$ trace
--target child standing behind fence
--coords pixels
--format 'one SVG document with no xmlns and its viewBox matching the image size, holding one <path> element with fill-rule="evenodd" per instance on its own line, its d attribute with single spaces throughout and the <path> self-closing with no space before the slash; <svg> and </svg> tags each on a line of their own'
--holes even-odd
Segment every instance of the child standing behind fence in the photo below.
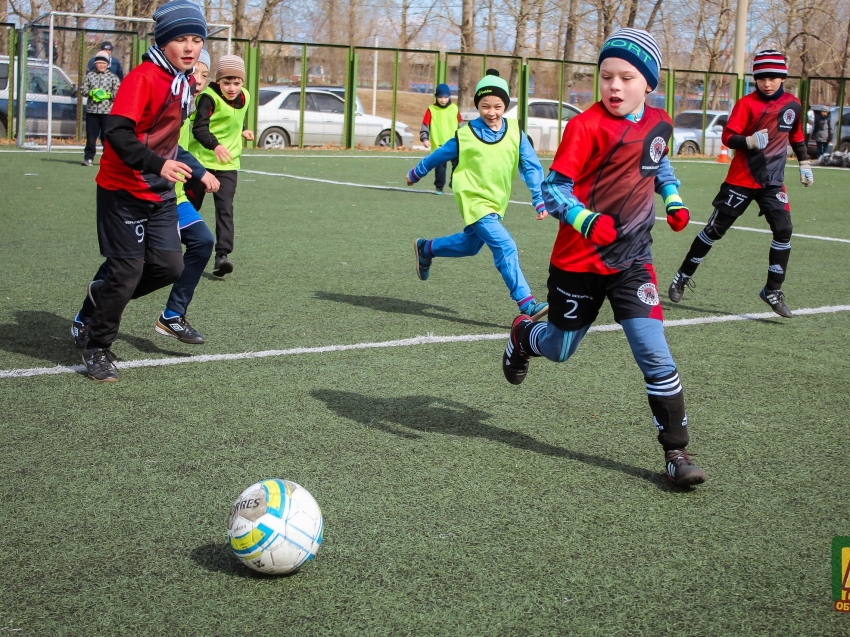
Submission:
<svg viewBox="0 0 850 637">
<path fill-rule="evenodd" d="M 219 180 L 220 188 L 214 195 L 216 223 L 216 235 L 214 275 L 223 276 L 233 271 L 234 267 L 228 256 L 233 250 L 234 242 L 233 202 L 235 194 L 243 139 L 254 140 L 254 135 L 245 125 L 251 95 L 243 86 L 245 79 L 245 67 L 243 59 L 235 55 L 224 55 L 218 61 L 215 81 L 199 95 L 191 139 L 188 150 Z M 187 191 L 186 195 L 194 207 L 199 211 L 203 201 L 204 191 Z"/>
<path fill-rule="evenodd" d="M 99 136 L 102 142 L 107 119 L 112 108 L 114 98 L 121 82 L 118 77 L 108 70 L 110 62 L 109 56 L 104 52 L 100 52 L 95 57 L 93 63 L 94 69 L 87 73 L 80 90 L 82 95 L 88 98 L 86 106 L 86 128 L 87 140 L 84 152 L 83 166 L 91 166 L 96 153 L 96 144 Z"/>
<path fill-rule="evenodd" d="M 433 152 L 455 136 L 456 131 L 463 122 L 457 106 L 451 102 L 451 93 L 448 84 L 439 84 L 435 91 L 435 103 L 429 106 L 425 114 L 420 132 L 420 141 Z M 435 179 L 435 195 L 441 195 L 446 182 L 447 162 L 434 167 Z M 457 158 L 451 161 L 453 171 L 457 166 Z M 449 184 L 451 188 L 451 178 Z"/>
</svg>

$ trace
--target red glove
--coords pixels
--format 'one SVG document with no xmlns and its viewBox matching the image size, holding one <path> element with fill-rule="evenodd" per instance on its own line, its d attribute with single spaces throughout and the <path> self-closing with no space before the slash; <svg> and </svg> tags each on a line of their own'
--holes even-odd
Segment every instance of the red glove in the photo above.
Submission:
<svg viewBox="0 0 850 637">
<path fill-rule="evenodd" d="M 668 224 L 674 232 L 680 232 L 686 228 L 690 220 L 689 210 L 686 207 L 682 206 L 680 207 L 668 207 L 667 212 L 667 220 Z"/>
<path fill-rule="evenodd" d="M 596 245 L 605 246 L 609 245 L 615 241 L 617 237 L 617 230 L 616 230 L 613 217 L 600 213 L 592 221 L 586 233 L 587 238 Z"/>
</svg>

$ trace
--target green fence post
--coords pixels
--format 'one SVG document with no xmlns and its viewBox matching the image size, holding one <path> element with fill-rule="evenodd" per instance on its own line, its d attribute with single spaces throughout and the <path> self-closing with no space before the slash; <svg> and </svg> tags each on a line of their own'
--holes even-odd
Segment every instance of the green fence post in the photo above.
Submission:
<svg viewBox="0 0 850 637">
<path fill-rule="evenodd" d="M 518 99 L 518 113 L 520 122 L 520 126 L 522 130 L 527 132 L 528 95 L 530 84 L 529 80 L 530 76 L 530 71 L 527 63 L 524 58 L 520 63 L 520 83 Z"/>
<path fill-rule="evenodd" d="M 392 95 L 392 121 L 390 134 L 391 146 L 392 150 L 396 148 L 396 130 L 397 102 L 398 81 L 399 69 L 399 51 L 397 48 L 394 53 L 394 71 Z"/>
<path fill-rule="evenodd" d="M 703 110 L 702 123 L 702 143 L 701 148 L 705 153 L 706 145 L 706 131 L 705 131 L 707 120 L 707 114 L 708 94 L 710 78 L 708 72 L 704 73 L 703 100 Z"/>
<path fill-rule="evenodd" d="M 840 79 L 839 94 L 839 112 L 838 123 L 834 135 L 834 150 L 838 150 L 841 142 L 842 128 L 842 124 L 844 116 L 844 107 L 846 96 L 846 81 L 843 75 Z M 808 112 L 805 110 L 804 114 Z"/>
<path fill-rule="evenodd" d="M 665 103 L 667 112 L 671 119 L 673 119 L 675 115 L 675 70 L 671 68 L 667 69 L 665 83 Z"/>
<path fill-rule="evenodd" d="M 257 148 L 258 120 L 259 77 L 260 67 L 260 50 L 258 42 L 253 41 L 248 44 L 246 59 L 247 69 L 246 88 L 251 97 L 251 101 L 247 115 L 247 124 L 249 129 L 253 131 L 255 137 L 253 141 L 246 141 L 246 148 Z"/>
<path fill-rule="evenodd" d="M 78 86 L 82 84 L 85 77 L 87 64 L 85 58 L 86 49 L 85 42 L 85 30 L 78 31 L 79 54 L 78 73 Z M 81 139 L 83 134 L 83 124 L 85 116 L 85 106 L 83 103 L 83 96 L 77 91 L 77 118 L 76 133 L 77 139 Z"/>
<path fill-rule="evenodd" d="M 355 47 L 348 48 L 347 74 L 345 90 L 346 92 L 344 106 L 345 110 L 344 117 L 344 133 L 343 146 L 349 149 L 354 148 L 356 139 L 355 131 L 357 111 L 358 62 L 358 56 Z"/>
<path fill-rule="evenodd" d="M 437 60 L 438 70 L 435 87 L 436 91 L 436 84 L 447 83 L 447 72 L 448 64 L 447 59 L 443 60 L 441 55 L 439 52 L 436 54 Z"/>
<path fill-rule="evenodd" d="M 559 145 L 562 138 L 563 128 L 562 130 L 563 118 L 563 107 L 564 97 L 563 93 L 565 76 L 565 62 L 561 62 L 559 70 L 558 111 L 558 139 Z"/>
<path fill-rule="evenodd" d="M 306 103 L 307 62 L 307 46 L 303 43 L 302 49 L 300 88 L 299 121 L 298 144 L 299 149 L 303 149 L 304 145 L 303 141 L 304 137 L 303 131 L 304 127 L 304 115 Z"/>
<path fill-rule="evenodd" d="M 593 88 L 594 102 L 597 102 L 601 100 L 601 96 L 599 82 L 599 68 L 597 65 L 594 69 L 594 84 Z"/>
<path fill-rule="evenodd" d="M 802 106 L 802 117 L 806 117 L 807 111 L 808 113 L 810 94 L 810 80 L 801 77 L 800 80 L 799 96 Z M 805 131 L 805 125 L 803 127 Z"/>
<path fill-rule="evenodd" d="M 21 29 L 21 35 L 17 42 L 18 47 L 17 82 L 18 94 L 25 97 L 22 99 L 18 98 L 17 119 L 17 144 L 22 147 L 26 131 L 26 96 L 28 65 L 27 66 L 28 33 L 26 29 Z"/>
<path fill-rule="evenodd" d="M 15 96 L 15 86 L 16 74 L 15 72 L 17 55 L 16 42 L 17 31 L 12 27 L 9 31 L 9 63 L 7 84 L 8 88 L 8 102 L 7 111 L 6 134 L 7 138 L 11 140 L 15 138 L 15 125 L 17 118 L 14 106 Z"/>
</svg>

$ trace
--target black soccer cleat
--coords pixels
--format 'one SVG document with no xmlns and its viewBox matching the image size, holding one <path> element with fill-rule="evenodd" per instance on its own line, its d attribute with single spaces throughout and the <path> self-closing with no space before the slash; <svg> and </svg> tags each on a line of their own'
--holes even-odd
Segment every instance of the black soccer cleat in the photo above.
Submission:
<svg viewBox="0 0 850 637">
<path fill-rule="evenodd" d="M 222 255 L 215 258 L 214 267 L 212 274 L 218 277 L 222 277 L 234 271 L 234 264 L 228 259 L 226 255 Z"/>
<path fill-rule="evenodd" d="M 502 359 L 502 369 L 505 376 L 509 383 L 516 385 L 520 384 L 525 380 L 527 373 L 531 356 L 523 352 L 518 341 L 518 334 L 520 330 L 532 323 L 530 317 L 526 315 L 520 315 L 514 320 L 506 347 Z"/>
<path fill-rule="evenodd" d="M 691 276 L 685 275 L 680 269 L 676 274 L 668 290 L 668 296 L 672 302 L 677 303 L 682 299 L 685 289 L 689 288 L 693 289 L 695 286 Z"/>
<path fill-rule="evenodd" d="M 693 462 L 684 450 L 670 450 L 665 452 L 666 473 L 669 482 L 680 487 L 687 487 L 706 482 L 706 475 L 705 471 L 693 463 Z"/>
<path fill-rule="evenodd" d="M 780 290 L 771 290 L 764 287 L 759 294 L 760 298 L 768 304 L 775 313 L 785 318 L 790 318 L 793 316 L 790 310 L 786 305 L 784 301 L 784 293 Z"/>
<path fill-rule="evenodd" d="M 424 256 L 424 247 L 426 243 L 426 239 L 418 238 L 414 240 L 414 245 L 416 264 L 416 273 L 418 278 L 423 281 L 429 278 L 432 259 Z"/>
<path fill-rule="evenodd" d="M 184 343 L 191 344 L 205 344 L 206 338 L 192 327 L 183 315 L 171 318 L 165 318 L 162 312 L 156 322 L 155 329 L 157 333 L 167 336 L 175 338 Z"/>
<path fill-rule="evenodd" d="M 117 376 L 113 362 L 115 359 L 113 354 L 109 349 L 99 348 L 93 349 L 85 349 L 82 356 L 82 359 L 86 367 L 86 374 L 91 379 L 100 382 L 117 382 Z"/>
<path fill-rule="evenodd" d="M 89 338 L 89 326 L 78 319 L 80 318 L 76 315 L 72 322 L 71 330 L 71 334 L 74 340 L 75 346 L 82 349 L 86 349 Z"/>
</svg>

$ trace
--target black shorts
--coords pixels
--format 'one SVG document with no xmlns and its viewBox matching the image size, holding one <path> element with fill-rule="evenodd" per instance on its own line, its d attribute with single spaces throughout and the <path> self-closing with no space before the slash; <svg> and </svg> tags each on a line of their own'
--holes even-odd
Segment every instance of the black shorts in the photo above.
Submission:
<svg viewBox="0 0 850 637">
<path fill-rule="evenodd" d="M 147 249 L 181 252 L 182 248 L 179 235 L 176 199 L 154 202 L 139 199 L 123 191 L 112 191 L 97 186 L 97 231 L 101 254 L 108 258 L 135 258 L 144 257 Z"/>
<path fill-rule="evenodd" d="M 712 202 L 712 206 L 719 212 L 736 218 L 742 215 L 752 201 L 756 201 L 760 211 L 758 216 L 765 215 L 769 219 L 776 215 L 785 215 L 790 213 L 790 205 L 786 190 L 784 185 L 767 187 L 754 189 L 737 186 L 724 182 L 721 186 L 719 193 Z"/>
<path fill-rule="evenodd" d="M 565 331 L 577 330 L 594 322 L 605 299 L 608 298 L 613 310 L 615 321 L 619 324 L 622 320 L 637 318 L 651 318 L 663 320 L 654 267 L 651 263 L 634 264 L 624 271 L 609 275 L 563 271 L 550 264 L 550 271 L 548 282 L 549 322 Z"/>
</svg>

